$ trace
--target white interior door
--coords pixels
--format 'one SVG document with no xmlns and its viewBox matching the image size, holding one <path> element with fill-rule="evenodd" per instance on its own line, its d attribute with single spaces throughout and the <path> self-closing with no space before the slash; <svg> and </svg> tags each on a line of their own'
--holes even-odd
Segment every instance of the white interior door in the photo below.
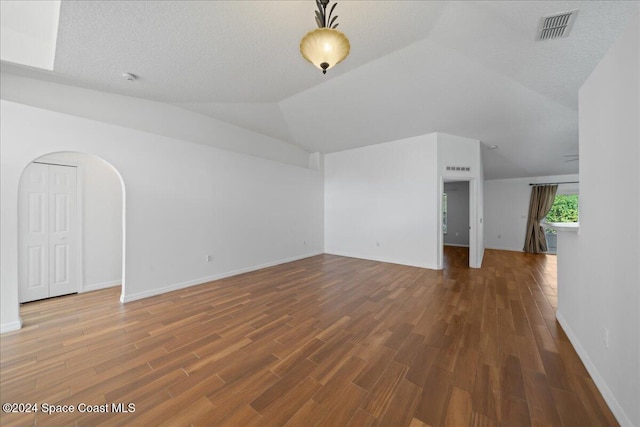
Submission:
<svg viewBox="0 0 640 427">
<path fill-rule="evenodd" d="M 49 275 L 49 297 L 62 295 L 77 292 L 76 267 L 75 262 L 77 258 L 76 253 L 77 248 L 76 225 L 77 221 L 76 188 L 76 167 L 49 165 L 49 171 Z"/>
<path fill-rule="evenodd" d="M 32 163 L 27 168 L 21 182 L 19 210 L 20 217 L 19 246 L 20 256 L 19 295 L 20 303 L 77 292 L 77 276 L 76 272 L 77 252 L 77 202 L 76 167 Z"/>
<path fill-rule="evenodd" d="M 19 296 L 20 302 L 30 301 L 49 297 L 49 246 L 48 242 L 49 226 L 49 170 L 47 165 L 31 163 L 25 171 L 21 181 L 19 197 Z"/>
</svg>

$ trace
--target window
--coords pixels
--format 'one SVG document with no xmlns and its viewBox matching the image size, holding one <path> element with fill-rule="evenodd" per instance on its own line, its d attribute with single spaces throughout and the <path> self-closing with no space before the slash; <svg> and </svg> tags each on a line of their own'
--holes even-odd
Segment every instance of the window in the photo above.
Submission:
<svg viewBox="0 0 640 427">
<path fill-rule="evenodd" d="M 549 212 L 545 218 L 545 221 L 551 223 L 557 223 L 578 222 L 578 194 L 560 194 L 555 197 L 554 202 Z M 548 254 L 555 254 L 557 251 L 557 231 L 553 229 L 545 228 L 545 237 L 547 242 Z"/>
<path fill-rule="evenodd" d="M 555 197 L 554 203 L 546 217 L 546 222 L 564 223 L 569 222 L 578 222 L 578 194 L 560 194 Z"/>
</svg>

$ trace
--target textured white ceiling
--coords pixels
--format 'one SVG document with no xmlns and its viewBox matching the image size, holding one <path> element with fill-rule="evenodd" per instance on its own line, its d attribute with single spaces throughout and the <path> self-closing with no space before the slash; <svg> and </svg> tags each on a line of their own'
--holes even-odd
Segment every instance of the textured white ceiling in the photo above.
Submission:
<svg viewBox="0 0 640 427">
<path fill-rule="evenodd" d="M 310 151 L 330 152 L 433 132 L 445 132 L 481 140 L 485 145 L 499 145 L 499 150 L 484 151 L 485 175 L 491 178 L 577 173 L 577 162 L 565 163 L 563 155 L 578 152 L 577 91 L 631 17 L 639 11 L 639 1 L 494 1 L 472 2 L 407 1 L 338 1 L 339 27 L 351 40 L 351 55 L 325 76 L 300 56 L 297 45 L 304 34 L 314 28 L 314 0 L 296 1 L 62 1 L 54 72 L 40 77 L 91 88 L 166 102 L 298 145 Z M 579 13 L 569 38 L 538 42 L 534 39 L 540 16 L 577 9 Z M 124 71 L 140 76 L 132 85 L 120 77 Z"/>
<path fill-rule="evenodd" d="M 92 86 L 98 85 L 108 90 L 123 91 L 120 75 L 125 69 L 141 77 L 134 88 L 126 87 L 127 93 L 167 102 L 223 103 L 276 102 L 326 80 L 324 76 L 302 58 L 299 52 L 299 40 L 315 26 L 314 16 L 315 4 L 314 0 L 298 1 L 64 1 L 62 5 L 55 71 Z M 338 75 L 426 36 L 445 4 L 439 2 L 347 1 L 338 3 L 336 11 L 341 29 L 348 33 L 352 44 L 359 47 L 352 55 L 332 76 Z M 388 24 L 402 22 L 402 31 Z"/>
</svg>

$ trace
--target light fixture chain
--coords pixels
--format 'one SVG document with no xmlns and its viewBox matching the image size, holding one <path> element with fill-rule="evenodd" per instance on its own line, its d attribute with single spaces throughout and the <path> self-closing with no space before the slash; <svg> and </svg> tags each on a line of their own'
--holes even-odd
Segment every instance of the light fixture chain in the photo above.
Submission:
<svg viewBox="0 0 640 427">
<path fill-rule="evenodd" d="M 327 26 L 326 10 L 326 6 L 328 5 L 329 0 L 315 0 L 318 8 L 318 10 L 316 13 L 316 21 L 319 28 L 323 28 Z"/>
<path fill-rule="evenodd" d="M 338 24 L 334 22 L 339 17 L 333 13 L 338 3 L 334 3 L 330 9 L 328 16 L 326 10 L 330 0 L 315 0 L 317 8 L 315 11 L 315 19 L 318 29 L 309 32 L 300 42 L 300 50 L 304 58 L 322 70 L 323 74 L 326 74 L 327 70 L 343 60 L 348 56 L 350 49 L 349 41 L 343 33 L 337 30 Z"/>
</svg>

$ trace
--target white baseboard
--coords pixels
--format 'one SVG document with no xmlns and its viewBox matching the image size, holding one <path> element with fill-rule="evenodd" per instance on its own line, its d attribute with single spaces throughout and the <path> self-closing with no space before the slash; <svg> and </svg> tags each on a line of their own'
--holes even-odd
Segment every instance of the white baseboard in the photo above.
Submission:
<svg viewBox="0 0 640 427">
<path fill-rule="evenodd" d="M 0 334 L 2 334 L 18 330 L 22 328 L 22 322 L 20 318 L 19 320 L 12 322 L 5 323 L 0 325 Z"/>
<path fill-rule="evenodd" d="M 590 359 L 586 351 L 569 325 L 560 312 L 556 312 L 556 317 L 577 353 L 601 394 L 614 415 L 622 427 L 633 427 L 633 424 L 619 403 L 594 364 Z"/>
<path fill-rule="evenodd" d="M 332 251 L 325 251 L 326 254 L 352 258 L 368 260 L 387 263 L 409 266 L 414 267 L 431 269 L 435 270 L 439 269 L 434 265 L 420 265 L 415 263 L 407 262 L 400 260 L 390 260 L 385 258 L 381 258 L 369 256 L 364 256 L 356 254 L 344 252 Z"/>
<path fill-rule="evenodd" d="M 522 248 L 504 247 L 485 247 L 485 251 L 486 249 L 497 250 L 505 251 L 520 252 L 524 252 Z"/>
<path fill-rule="evenodd" d="M 120 278 L 119 280 L 105 282 L 88 285 L 85 285 L 82 290 L 82 292 L 88 292 L 107 288 L 116 286 L 120 286 L 122 282 Z"/>
<path fill-rule="evenodd" d="M 177 290 L 225 278 L 274 266 L 322 254 L 325 252 L 319 251 L 302 255 L 280 260 L 253 266 L 224 273 L 191 280 L 155 289 L 134 294 L 126 295 L 122 294 L 120 300 L 123 304 L 129 302 L 149 297 L 158 295 Z"/>
<path fill-rule="evenodd" d="M 467 244 L 460 244 L 448 243 L 444 243 L 444 246 L 462 247 L 464 247 L 468 248 L 470 246 Z"/>
</svg>

